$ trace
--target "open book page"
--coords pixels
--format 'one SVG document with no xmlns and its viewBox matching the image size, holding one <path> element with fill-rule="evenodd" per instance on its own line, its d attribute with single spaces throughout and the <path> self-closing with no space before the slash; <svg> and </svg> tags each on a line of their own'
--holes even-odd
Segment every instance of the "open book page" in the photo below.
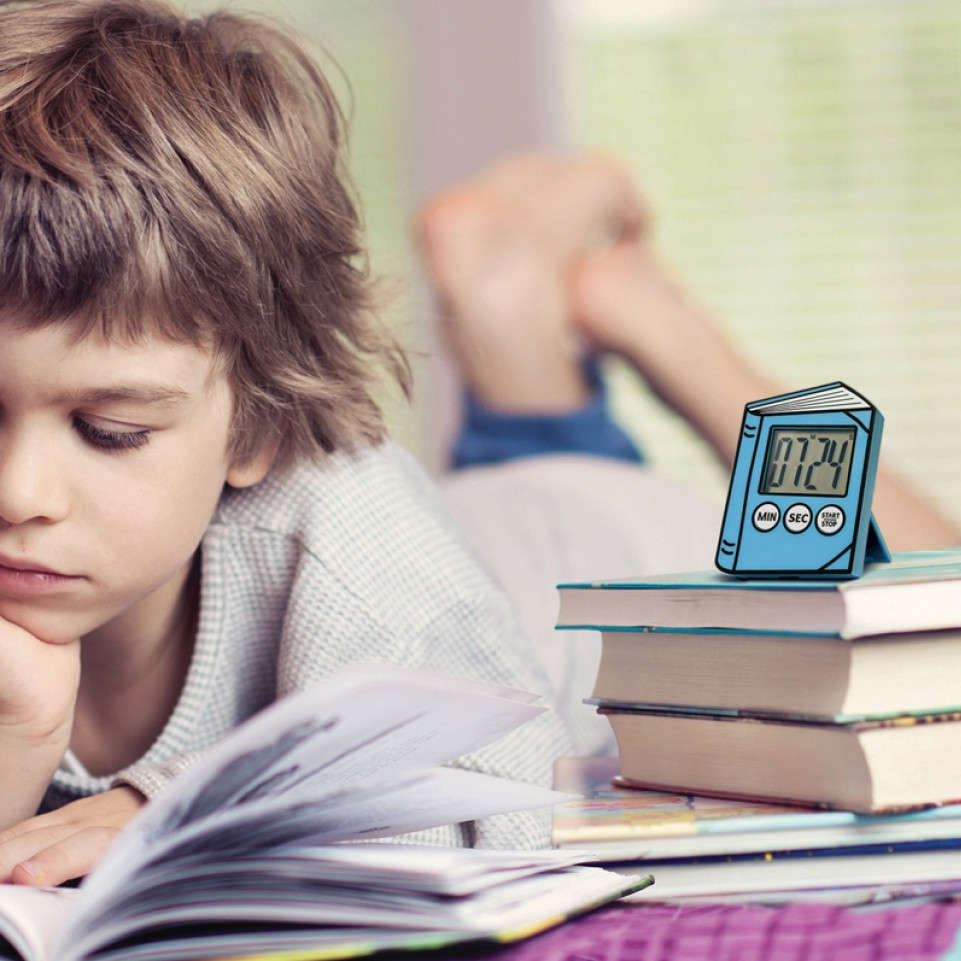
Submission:
<svg viewBox="0 0 961 961">
<path fill-rule="evenodd" d="M 416 677 L 422 682 L 449 688 L 453 682 L 459 691 L 494 697 L 499 697 L 525 704 L 537 703 L 540 699 L 540 695 L 527 690 L 500 685 L 495 682 L 460 676 L 453 679 L 450 675 L 417 668 Z M 394 664 L 386 663 L 365 664 L 359 663 L 346 667 L 337 676 L 342 677 L 347 673 L 358 681 L 364 678 L 379 681 L 393 678 L 403 684 L 412 677 L 412 669 Z"/>
<path fill-rule="evenodd" d="M 344 844 L 329 846 L 293 845 L 276 853 L 276 857 L 289 862 L 289 874 L 300 877 L 322 876 L 329 881 L 355 883 L 359 877 L 368 880 L 376 874 L 379 883 L 389 885 L 393 889 L 456 897 L 464 897 L 498 884 L 552 868 L 568 867 L 584 862 L 582 854 L 550 849 L 516 851 L 492 849 L 474 849 L 466 857 L 462 848 L 419 847 L 414 857 L 410 845 L 398 843 Z"/>
<path fill-rule="evenodd" d="M 368 954 L 375 948 L 429 949 L 478 939 L 505 942 L 527 937 L 599 905 L 650 885 L 651 877 L 626 876 L 594 867 L 552 867 L 540 872 L 527 871 L 510 880 L 487 884 L 461 897 L 440 897 L 428 890 L 420 891 L 383 883 L 384 867 L 370 863 L 368 872 L 358 870 L 349 886 L 330 884 L 310 875 L 310 863 L 295 866 L 275 887 L 265 887 L 255 874 L 240 872 L 230 880 L 213 875 L 206 887 L 199 884 L 185 892 L 195 905 L 191 908 L 179 903 L 155 915 L 158 923 L 172 926 L 161 930 L 139 929 L 136 939 L 116 951 L 110 949 L 102 956 L 120 961 L 194 961 L 198 957 L 284 959 L 284 952 L 309 952 L 309 958 L 340 958 Z M 210 888 L 224 882 L 231 884 L 231 905 L 209 898 Z M 419 860 L 430 857 L 430 848 L 407 848 L 408 868 L 416 873 Z M 482 852 L 459 848 L 451 856 L 469 862 Z M 109 941 L 122 928 L 111 927 Z M 517 852 L 503 852 L 508 859 L 516 858 Z M 268 920 L 268 928 L 254 922 Z M 306 866 L 306 877 L 297 871 Z"/>
<path fill-rule="evenodd" d="M 439 930 L 480 924 L 480 916 L 461 925 L 460 914 L 486 902 L 476 896 L 496 887 L 503 892 L 486 896 L 506 899 L 516 883 L 529 876 L 572 866 L 578 859 L 573 855 L 550 850 L 525 852 L 435 848 L 405 845 L 349 844 L 325 847 L 292 847 L 269 857 L 252 856 L 218 864 L 195 864 L 186 880 L 174 871 L 156 873 L 150 885 L 128 889 L 107 917 L 98 920 L 96 931 L 78 947 L 84 956 L 113 943 L 165 924 L 221 925 L 226 929 L 239 917 L 250 923 L 305 924 L 330 927 L 332 937 L 344 926 Z M 554 880 L 555 897 L 565 896 L 556 889 L 567 882 Z M 603 888 L 607 882 L 597 876 L 594 882 Z"/>
<path fill-rule="evenodd" d="M 75 905 L 80 892 L 74 888 L 37 888 L 8 884 L 0 884 L 0 944 L 4 938 L 17 951 L 24 961 L 48 961 L 53 958 L 52 949 L 58 935 Z"/>
<path fill-rule="evenodd" d="M 546 849 L 524 851 L 436 847 L 389 842 L 385 843 L 292 844 L 265 854 L 255 852 L 213 864 L 199 857 L 190 865 L 190 879 L 209 887 L 222 883 L 226 886 L 244 876 L 255 878 L 261 889 L 290 882 L 304 885 L 318 883 L 343 884 L 424 894 L 463 897 L 522 876 L 583 863 L 583 853 Z M 136 883 L 116 902 L 111 917 L 138 913 L 175 904 L 177 885 L 184 882 L 181 873 L 173 867 L 158 865 L 148 883 Z"/>
<path fill-rule="evenodd" d="M 124 897 L 149 888 L 155 876 L 178 875 L 181 862 L 203 858 L 215 863 L 252 853 L 268 851 L 292 843 L 326 844 L 345 840 L 393 836 L 441 824 L 448 824 L 511 811 L 548 806 L 569 799 L 567 795 L 536 786 L 452 768 L 433 768 L 401 773 L 389 779 L 378 778 L 337 792 L 293 800 L 278 798 L 266 804 L 229 811 L 224 817 L 209 818 L 170 835 L 151 849 L 150 856 L 124 886 Z M 117 900 L 111 900 L 110 913 L 117 911 Z"/>
<path fill-rule="evenodd" d="M 209 889 L 197 884 L 190 887 L 194 904 L 181 903 L 152 914 L 157 925 L 224 926 L 224 938 L 230 938 L 229 922 L 238 917 L 276 925 L 311 925 L 318 938 L 339 936 L 342 926 L 395 932 L 407 930 L 489 933 L 511 931 L 537 921 L 552 919 L 566 909 L 635 886 L 632 878 L 598 868 L 571 867 L 520 877 L 508 884 L 490 886 L 467 898 L 427 898 L 417 893 L 366 886 L 348 887 L 286 878 L 265 898 L 265 887 L 249 875 L 236 875 L 229 904 L 208 897 Z M 116 924 L 104 944 L 125 933 L 122 926 Z"/>
<path fill-rule="evenodd" d="M 443 764 L 486 745 L 544 710 L 522 695 L 472 680 L 462 687 L 458 680 L 399 669 L 360 666 L 280 701 L 245 723 L 204 756 L 204 760 L 176 781 L 167 792 L 154 800 L 121 836 L 83 886 L 84 896 L 64 943 L 68 944 L 86 927 L 89 919 L 107 911 L 116 894 L 172 833 L 207 818 L 216 819 L 243 808 L 253 811 L 287 798 L 293 805 L 375 777 L 377 781 L 394 776 L 400 770 Z"/>
</svg>

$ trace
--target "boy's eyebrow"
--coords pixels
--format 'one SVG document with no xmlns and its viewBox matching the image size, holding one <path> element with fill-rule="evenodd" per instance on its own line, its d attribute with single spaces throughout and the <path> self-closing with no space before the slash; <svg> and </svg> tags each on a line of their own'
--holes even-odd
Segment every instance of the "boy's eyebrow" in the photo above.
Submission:
<svg viewBox="0 0 961 961">
<path fill-rule="evenodd" d="M 82 389 L 67 391 L 57 397 L 59 403 L 86 404 L 95 404 L 115 402 L 130 402 L 143 404 L 166 403 L 186 400 L 192 396 L 189 392 L 173 385 L 120 385 Z"/>
</svg>

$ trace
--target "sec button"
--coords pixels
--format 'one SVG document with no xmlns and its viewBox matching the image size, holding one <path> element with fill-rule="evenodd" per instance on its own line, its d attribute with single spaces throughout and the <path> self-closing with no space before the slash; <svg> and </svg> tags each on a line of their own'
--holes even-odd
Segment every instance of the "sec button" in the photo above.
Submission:
<svg viewBox="0 0 961 961">
<path fill-rule="evenodd" d="M 810 526 L 812 519 L 812 510 L 806 505 L 797 503 L 787 509 L 784 516 L 784 525 L 789 532 L 796 533 L 800 533 L 806 530 Z"/>
</svg>

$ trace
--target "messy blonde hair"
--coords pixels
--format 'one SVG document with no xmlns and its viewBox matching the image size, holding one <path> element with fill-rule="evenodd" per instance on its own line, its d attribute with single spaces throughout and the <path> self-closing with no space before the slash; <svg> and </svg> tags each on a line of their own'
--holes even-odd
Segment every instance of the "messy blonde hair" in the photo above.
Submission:
<svg viewBox="0 0 961 961">
<path fill-rule="evenodd" d="M 154 0 L 36 0 L 0 4 L 0 306 L 36 326 L 65 320 L 77 325 L 78 337 L 97 329 L 104 337 L 137 339 L 150 333 L 215 349 L 236 395 L 230 453 L 241 462 L 254 454 L 269 434 L 281 438 L 281 462 L 382 440 L 385 428 L 374 394 L 384 366 L 408 393 L 410 370 L 396 339 L 376 320 L 357 211 L 344 167 L 345 121 L 327 80 L 306 52 L 279 28 L 224 12 L 192 20 Z"/>
</svg>

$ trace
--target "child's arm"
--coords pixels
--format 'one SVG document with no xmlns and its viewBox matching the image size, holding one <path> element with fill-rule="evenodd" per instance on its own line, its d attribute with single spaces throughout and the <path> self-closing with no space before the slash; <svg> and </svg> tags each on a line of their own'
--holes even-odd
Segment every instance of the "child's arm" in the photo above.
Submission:
<svg viewBox="0 0 961 961">
<path fill-rule="evenodd" d="M 745 402 L 785 392 L 787 388 L 757 373 L 733 348 L 716 327 L 698 315 L 697 309 L 686 305 L 677 324 L 668 326 L 666 335 L 684 337 L 669 350 L 645 353 L 639 342 L 631 359 L 649 378 L 662 397 L 706 439 L 726 466 L 733 465 Z M 874 500 L 874 513 L 889 546 L 895 550 L 948 548 L 961 544 L 961 533 L 956 522 L 882 461 L 877 477 Z"/>
</svg>

